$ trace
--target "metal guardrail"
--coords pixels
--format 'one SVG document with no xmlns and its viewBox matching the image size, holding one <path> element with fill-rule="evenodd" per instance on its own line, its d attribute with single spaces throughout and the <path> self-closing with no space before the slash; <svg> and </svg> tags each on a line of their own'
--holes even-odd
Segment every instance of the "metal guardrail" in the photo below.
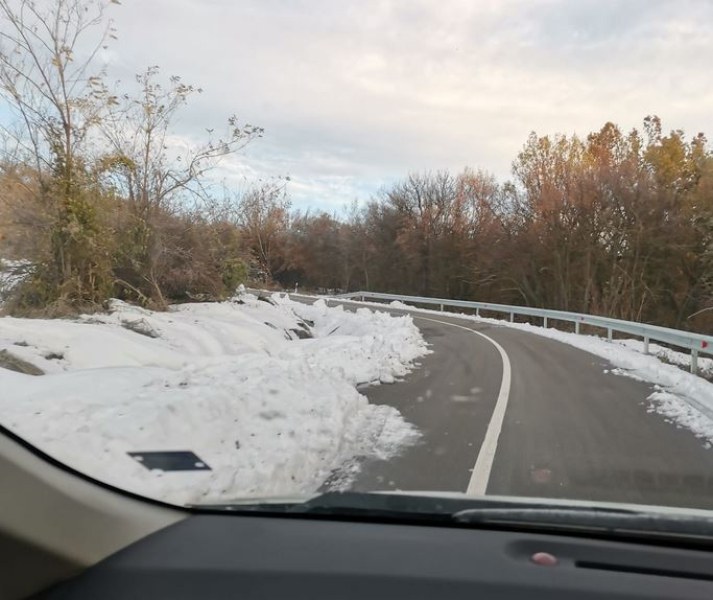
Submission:
<svg viewBox="0 0 713 600">
<path fill-rule="evenodd" d="M 514 321 L 515 315 L 543 318 L 543 327 L 548 327 L 549 321 L 561 321 L 575 323 L 575 333 L 580 333 L 580 325 L 586 325 L 607 330 L 607 339 L 611 342 L 613 332 L 619 332 L 643 338 L 645 353 L 649 353 L 649 341 L 657 341 L 688 350 L 691 354 L 691 373 L 698 372 L 698 359 L 699 353 L 713 356 L 713 336 L 704 335 L 675 329 L 573 312 L 489 303 L 380 293 L 374 292 L 360 291 L 335 296 L 349 299 L 360 298 L 363 302 L 366 298 L 384 301 L 399 301 L 405 303 L 439 306 L 441 311 L 446 307 L 471 308 L 475 310 L 478 317 L 481 310 L 491 312 L 509 314 L 510 322 Z"/>
</svg>

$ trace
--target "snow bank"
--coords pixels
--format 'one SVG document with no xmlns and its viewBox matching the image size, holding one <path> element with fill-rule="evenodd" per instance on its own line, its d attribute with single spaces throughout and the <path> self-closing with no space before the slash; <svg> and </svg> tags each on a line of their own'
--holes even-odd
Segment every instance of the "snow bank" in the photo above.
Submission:
<svg viewBox="0 0 713 600">
<path fill-rule="evenodd" d="M 675 365 L 687 370 L 690 368 L 691 358 L 690 353 L 673 350 L 654 343 L 649 343 L 649 353 L 657 357 L 664 362 Z M 698 364 L 699 374 L 707 379 L 713 379 L 713 358 L 708 358 L 703 355 L 699 355 L 698 360 Z M 624 340 L 615 340 L 614 342 L 625 346 L 639 353 L 644 353 L 644 345 L 643 341 L 634 339 L 626 339 Z"/>
<path fill-rule="evenodd" d="M 335 469 L 362 456 L 391 457 L 418 438 L 418 433 L 391 407 L 371 405 L 355 388 L 356 384 L 392 380 L 407 373 L 414 359 L 427 352 L 425 342 L 409 317 L 393 317 L 361 308 L 356 315 L 318 302 L 313 308 L 274 295 L 271 304 L 246 294 L 237 302 L 180 305 L 160 314 L 115 301 L 109 314 L 83 316 L 76 321 L 0 318 L 0 350 L 6 350 L 43 370 L 47 375 L 35 377 L 0 369 L 0 422 L 52 456 L 96 478 L 131 491 L 176 503 L 220 502 L 238 498 L 313 493 Z M 127 455 L 127 451 L 192 450 L 211 467 L 212 471 L 150 472 Z M 311 332 L 313 339 L 298 339 Z"/>
<path fill-rule="evenodd" d="M 342 306 L 328 307 L 324 300 L 319 300 L 312 305 L 298 304 L 286 299 L 289 306 L 303 319 L 314 324 L 312 330 L 316 339 L 311 342 L 314 346 L 313 355 L 324 368 L 338 372 L 352 384 L 369 383 L 391 383 L 397 378 L 407 374 L 413 361 L 427 352 L 426 345 L 419 331 L 414 325 L 411 316 L 393 316 L 388 313 L 359 308 L 355 312 L 345 311 Z M 285 349 L 288 355 L 297 350 L 296 346 L 289 346 Z M 358 344 L 352 343 L 355 336 L 362 341 Z M 331 343 L 324 345 L 324 339 L 328 337 Z"/>
</svg>

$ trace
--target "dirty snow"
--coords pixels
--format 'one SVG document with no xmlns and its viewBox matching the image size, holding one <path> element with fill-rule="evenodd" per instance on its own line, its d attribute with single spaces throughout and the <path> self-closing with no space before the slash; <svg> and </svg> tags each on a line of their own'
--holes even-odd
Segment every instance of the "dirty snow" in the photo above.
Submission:
<svg viewBox="0 0 713 600">
<path fill-rule="evenodd" d="M 240 498 L 314 493 L 334 470 L 361 457 L 389 458 L 417 440 L 419 433 L 391 407 L 371 405 L 355 388 L 359 384 L 393 381 L 409 372 L 414 360 L 429 350 L 410 317 L 393 317 L 364 308 L 352 313 L 320 303 L 310 307 L 273 295 L 272 304 L 243 293 L 239 302 L 183 304 L 161 314 L 114 301 L 110 313 L 65 320 L 0 318 L 0 348 L 44 370 L 45 376 L 30 376 L 0 368 L 0 423 L 59 460 L 98 479 L 131 491 L 175 503 L 222 502 Z M 211 467 L 210 471 L 164 472 L 148 470 L 127 455 L 127 451 L 192 450 Z M 314 339 L 302 339 L 310 331 Z"/>
</svg>

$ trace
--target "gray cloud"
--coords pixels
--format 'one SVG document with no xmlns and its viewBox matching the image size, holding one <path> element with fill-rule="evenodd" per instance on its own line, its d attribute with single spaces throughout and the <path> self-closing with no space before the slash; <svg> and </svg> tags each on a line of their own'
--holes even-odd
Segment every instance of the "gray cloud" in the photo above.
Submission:
<svg viewBox="0 0 713 600">
<path fill-rule="evenodd" d="M 709 126 L 713 102 L 713 81 L 708 63 L 713 50 L 713 2 L 565 0 L 476 2 L 472 0 L 406 1 L 330 0 L 127 0 L 115 13 L 120 38 L 111 51 L 112 72 L 124 78 L 149 64 L 160 64 L 166 74 L 178 73 L 206 90 L 177 126 L 187 136 L 216 125 L 231 112 L 266 128 L 266 137 L 250 146 L 235 165 L 226 165 L 222 172 L 232 176 L 288 174 L 294 179 L 291 189 L 296 205 L 339 209 L 355 197 L 364 198 L 384 184 L 414 169 L 482 167 L 506 178 L 509 166 L 530 130 L 586 134 L 611 119 L 626 128 L 637 126 L 646 114 L 658 113 L 669 127 L 682 127 L 691 134 Z"/>
</svg>

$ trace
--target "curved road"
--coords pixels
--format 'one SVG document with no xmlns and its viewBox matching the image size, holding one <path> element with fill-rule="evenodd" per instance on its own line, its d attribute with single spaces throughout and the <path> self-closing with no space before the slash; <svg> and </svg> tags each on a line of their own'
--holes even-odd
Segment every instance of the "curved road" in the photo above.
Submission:
<svg viewBox="0 0 713 600">
<path fill-rule="evenodd" d="M 372 403 L 393 405 L 424 434 L 421 442 L 391 460 L 365 462 L 351 489 L 359 491 L 386 490 L 448 491 L 681 506 L 713 509 L 713 453 L 689 432 L 665 421 L 663 417 L 647 410 L 653 386 L 606 372 L 613 367 L 602 358 L 556 341 L 508 327 L 481 323 L 456 317 L 383 308 L 394 315 L 410 312 L 432 350 L 403 382 L 361 389 Z"/>
</svg>

